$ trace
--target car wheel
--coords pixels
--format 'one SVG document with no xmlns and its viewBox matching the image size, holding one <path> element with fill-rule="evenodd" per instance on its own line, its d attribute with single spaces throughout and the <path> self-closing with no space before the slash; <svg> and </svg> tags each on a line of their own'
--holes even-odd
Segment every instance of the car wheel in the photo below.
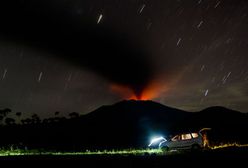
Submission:
<svg viewBox="0 0 248 168">
<path fill-rule="evenodd" d="M 193 144 L 191 149 L 193 152 L 197 152 L 200 151 L 201 148 L 200 147 L 198 144 L 194 144 L 194 146 Z"/>
</svg>

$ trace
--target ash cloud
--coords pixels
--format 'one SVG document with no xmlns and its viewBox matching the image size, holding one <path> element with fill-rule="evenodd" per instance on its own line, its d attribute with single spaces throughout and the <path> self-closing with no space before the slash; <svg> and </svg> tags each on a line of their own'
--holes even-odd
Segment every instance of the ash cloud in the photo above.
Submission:
<svg viewBox="0 0 248 168">
<path fill-rule="evenodd" d="M 134 39 L 128 37 L 120 33 L 109 30 L 101 24 L 97 24 L 97 18 L 82 18 L 70 12 L 72 7 L 70 4 L 64 3 L 59 6 L 53 4 L 53 2 L 45 1 L 33 1 L 29 0 L 25 1 L 15 1 L 11 0 L 7 2 L 1 2 L 0 7 L 0 18 L 1 22 L 0 33 L 1 37 L 0 40 L 23 44 L 39 50 L 51 53 L 57 57 L 83 68 L 86 68 L 104 77 L 114 83 L 115 83 L 127 86 L 132 89 L 137 97 L 140 97 L 144 88 L 148 85 L 153 76 L 153 68 L 148 59 L 147 53 L 138 46 Z"/>
</svg>

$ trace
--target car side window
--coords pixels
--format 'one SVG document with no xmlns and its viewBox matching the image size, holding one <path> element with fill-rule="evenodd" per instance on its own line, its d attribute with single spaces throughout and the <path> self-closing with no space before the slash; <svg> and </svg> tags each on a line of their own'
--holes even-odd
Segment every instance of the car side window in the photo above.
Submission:
<svg viewBox="0 0 248 168">
<path fill-rule="evenodd" d="M 198 133 L 192 133 L 192 137 L 195 138 L 197 138 L 199 136 Z"/>
<path fill-rule="evenodd" d="M 189 134 L 182 134 L 181 137 L 182 140 L 187 140 L 192 139 L 190 132 Z"/>
</svg>

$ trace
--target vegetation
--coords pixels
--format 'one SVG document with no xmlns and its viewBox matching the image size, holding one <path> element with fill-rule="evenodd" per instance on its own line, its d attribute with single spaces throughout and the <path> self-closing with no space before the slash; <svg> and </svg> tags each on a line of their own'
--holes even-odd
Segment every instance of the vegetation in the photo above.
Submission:
<svg viewBox="0 0 248 168">
<path fill-rule="evenodd" d="M 25 113 L 17 112 L 13 113 L 11 109 L 0 109 L 0 131 L 1 133 L 0 148 L 1 153 L 8 154 L 31 154 L 35 153 L 40 154 L 50 154 L 46 151 L 54 150 L 53 154 L 59 151 L 74 151 L 81 150 L 83 155 L 87 149 L 91 150 L 89 154 L 108 154 L 113 153 L 112 149 L 119 150 L 114 152 L 115 154 L 122 153 L 138 153 L 143 154 L 148 151 L 134 150 L 121 150 L 126 148 L 139 149 L 146 148 L 149 142 L 149 137 L 151 133 L 161 132 L 165 132 L 168 137 L 174 133 L 184 131 L 190 129 L 198 130 L 203 127 L 209 127 L 213 128 L 208 135 L 209 141 L 211 146 L 222 143 L 234 142 L 243 143 L 247 143 L 247 138 L 243 128 L 247 128 L 247 118 L 241 113 L 226 111 L 225 110 L 218 113 L 219 108 L 215 110 L 211 109 L 207 112 L 192 113 L 188 113 L 178 110 L 172 109 L 154 102 L 121 102 L 114 105 L 98 109 L 86 115 L 81 116 L 77 113 L 73 112 L 66 117 L 62 117 L 59 111 L 54 112 L 51 118 L 42 119 L 36 114 L 31 115 L 29 118 L 25 118 Z M 225 112 L 227 115 L 226 120 L 220 123 Z M 43 149 L 43 151 L 38 150 L 34 151 L 29 149 Z M 13 144 L 11 149 L 6 146 Z M 153 114 L 152 111 L 158 111 Z M 13 116 L 16 119 L 9 118 Z"/>
<path fill-rule="evenodd" d="M 20 156 L 39 155 L 65 155 L 63 156 L 70 155 L 139 155 L 143 156 L 148 155 L 165 155 L 178 154 L 185 153 L 182 151 L 164 151 L 161 149 L 136 149 L 116 150 L 99 150 L 89 151 L 91 150 L 72 152 L 50 151 L 40 150 L 34 149 L 36 150 L 18 149 L 14 149 L 13 146 L 10 146 L 9 149 L 0 149 L 0 156 Z M 218 150 L 218 149 L 234 147 L 240 148 L 244 148 L 248 147 L 248 144 L 228 143 L 230 144 L 222 144 L 214 146 L 211 146 L 205 150 Z"/>
<path fill-rule="evenodd" d="M 90 151 L 88 150 L 80 152 L 67 152 L 49 151 L 31 150 L 14 149 L 10 150 L 0 150 L 0 156 L 13 156 L 38 155 L 141 155 L 154 154 L 161 155 L 165 153 L 160 149 L 136 149 L 118 150 L 107 150 L 99 151 L 101 150 L 95 151 Z"/>
<path fill-rule="evenodd" d="M 8 125 L 6 126 L 13 125 L 29 125 L 43 123 L 53 123 L 63 121 L 67 119 L 68 118 L 60 116 L 60 112 L 58 111 L 57 110 L 54 114 L 54 117 L 46 118 L 42 120 L 37 114 L 33 114 L 30 118 L 21 118 L 23 113 L 21 112 L 17 112 L 15 113 L 16 119 L 8 117 L 8 116 L 12 111 L 11 109 L 7 108 L 3 109 L 0 109 L 0 126 Z M 72 112 L 68 115 L 71 119 L 75 118 L 80 117 L 80 114 L 76 112 Z"/>
</svg>

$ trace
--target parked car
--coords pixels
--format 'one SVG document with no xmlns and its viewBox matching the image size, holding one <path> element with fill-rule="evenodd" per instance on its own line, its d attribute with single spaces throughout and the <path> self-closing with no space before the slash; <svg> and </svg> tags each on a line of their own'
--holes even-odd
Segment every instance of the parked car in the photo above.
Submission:
<svg viewBox="0 0 248 168">
<path fill-rule="evenodd" d="M 203 138 L 201 133 L 199 132 L 186 132 L 188 133 L 184 133 L 176 135 L 170 139 L 161 143 L 159 147 L 164 150 L 169 151 L 167 150 L 178 149 L 185 149 L 198 150 L 202 148 L 203 148 L 204 143 L 203 142 Z"/>
</svg>

